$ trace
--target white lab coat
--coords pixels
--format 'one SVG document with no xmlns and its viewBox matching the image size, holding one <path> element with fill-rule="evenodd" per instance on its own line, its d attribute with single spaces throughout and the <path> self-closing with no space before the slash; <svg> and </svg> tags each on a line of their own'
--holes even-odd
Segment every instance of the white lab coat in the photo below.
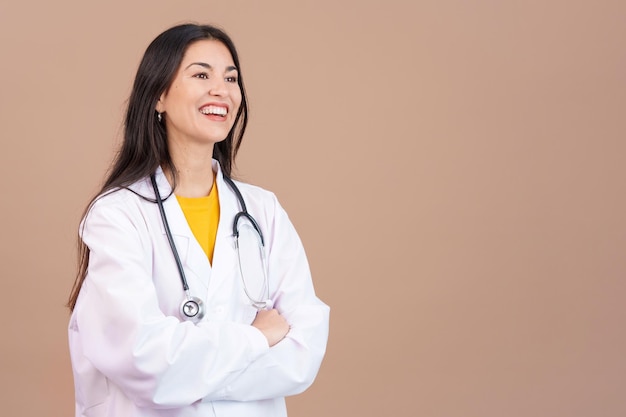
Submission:
<svg viewBox="0 0 626 417">
<path fill-rule="evenodd" d="M 258 222 L 265 237 L 271 300 L 292 327 L 286 338 L 271 348 L 260 331 L 250 325 L 256 313 L 243 291 L 232 233 L 232 220 L 240 208 L 235 195 L 224 181 L 218 163 L 214 162 L 221 211 L 212 267 L 192 233 L 175 197 L 164 200 L 164 207 L 192 295 L 201 298 L 207 307 L 205 317 L 197 325 L 180 319 L 179 306 L 185 296 L 157 205 L 138 196 L 155 197 L 149 179 L 142 180 L 132 186 L 97 198 L 83 221 L 80 233 L 90 252 L 88 272 L 69 323 L 69 343 L 75 384 L 76 416 L 154 417 L 159 416 L 276 417 L 287 416 L 284 397 L 302 392 L 314 381 L 325 351 L 328 334 L 329 308 L 316 297 L 302 244 L 287 215 L 273 194 L 258 187 L 237 182 L 250 213 Z M 159 168 L 156 178 L 162 196 L 170 195 L 171 187 Z"/>
</svg>

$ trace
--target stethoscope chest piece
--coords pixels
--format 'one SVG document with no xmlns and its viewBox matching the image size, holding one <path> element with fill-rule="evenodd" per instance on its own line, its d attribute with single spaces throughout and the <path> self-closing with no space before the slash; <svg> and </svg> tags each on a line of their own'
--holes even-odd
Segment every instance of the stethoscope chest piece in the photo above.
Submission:
<svg viewBox="0 0 626 417">
<path fill-rule="evenodd" d="M 205 311 L 203 301 L 196 297 L 188 297 L 184 299 L 180 306 L 180 312 L 183 318 L 190 320 L 194 322 L 198 322 L 204 317 Z"/>
</svg>

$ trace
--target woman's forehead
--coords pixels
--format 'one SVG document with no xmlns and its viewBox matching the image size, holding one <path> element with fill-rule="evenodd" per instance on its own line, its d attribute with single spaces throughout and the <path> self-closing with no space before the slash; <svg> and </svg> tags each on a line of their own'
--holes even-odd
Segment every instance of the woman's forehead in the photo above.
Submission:
<svg viewBox="0 0 626 417">
<path fill-rule="evenodd" d="M 234 61 L 228 48 L 221 41 L 211 39 L 201 40 L 191 43 L 187 48 L 180 65 L 184 68 L 195 62 L 208 64 L 212 68 L 223 69 L 234 66 Z"/>
</svg>

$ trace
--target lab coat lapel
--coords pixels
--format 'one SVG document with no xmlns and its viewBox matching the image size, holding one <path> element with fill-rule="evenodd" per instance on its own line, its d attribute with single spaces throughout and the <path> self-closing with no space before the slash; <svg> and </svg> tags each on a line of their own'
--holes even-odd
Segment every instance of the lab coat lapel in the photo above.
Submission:
<svg viewBox="0 0 626 417">
<path fill-rule="evenodd" d="M 223 179 L 223 174 L 217 161 L 214 161 L 214 171 L 216 171 L 216 179 L 218 191 L 220 207 L 220 218 L 216 238 L 213 259 L 213 263 L 212 278 L 209 284 L 209 294 L 215 294 L 222 285 L 233 285 L 232 280 L 236 279 L 236 272 L 237 262 L 232 227 L 234 217 L 239 210 L 239 203 L 234 193 Z"/>
<path fill-rule="evenodd" d="M 186 278 L 192 294 L 204 298 L 211 276 L 211 267 L 206 255 L 197 241 L 191 230 L 182 210 L 174 194 L 173 194 L 163 202 L 163 203 L 169 226 L 174 241 L 181 261 L 185 270 Z M 165 197 L 171 193 L 171 187 L 160 167 L 156 173 L 157 184 L 162 196 Z M 198 284 L 201 284 L 204 289 L 201 293 L 193 293 L 199 290 Z M 161 229 L 163 234 L 166 234 L 165 228 L 161 221 Z"/>
</svg>

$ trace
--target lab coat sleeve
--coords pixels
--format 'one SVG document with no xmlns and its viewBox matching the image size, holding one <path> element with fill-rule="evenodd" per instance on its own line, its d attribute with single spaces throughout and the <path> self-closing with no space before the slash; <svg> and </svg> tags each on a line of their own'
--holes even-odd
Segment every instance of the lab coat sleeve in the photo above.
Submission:
<svg viewBox="0 0 626 417">
<path fill-rule="evenodd" d="M 152 267 L 153 251 L 146 223 L 137 204 L 121 204 L 120 197 L 100 200 L 94 204 L 83 223 L 82 238 L 90 250 L 88 272 L 74 311 L 75 338 L 80 338 L 84 358 L 122 390 L 138 406 L 150 408 L 168 408 L 185 406 L 204 398 L 223 396 L 226 382 L 242 372 L 269 350 L 266 339 L 261 332 L 249 325 L 230 322 L 207 322 L 200 326 L 164 315 L 159 307 L 155 288 L 152 279 Z"/>
<path fill-rule="evenodd" d="M 303 246 L 298 235 L 287 214 L 274 197 L 274 214 L 268 222 L 270 226 L 269 270 L 270 280 L 275 280 L 277 284 L 273 306 L 286 318 L 291 328 L 286 338 L 281 341 L 255 360 L 239 374 L 234 374 L 226 387 L 226 394 L 222 399 L 239 401 L 258 400 L 299 394 L 312 384 L 318 372 L 326 349 L 329 327 L 329 307 L 316 296 L 311 277 L 310 270 Z"/>
</svg>

